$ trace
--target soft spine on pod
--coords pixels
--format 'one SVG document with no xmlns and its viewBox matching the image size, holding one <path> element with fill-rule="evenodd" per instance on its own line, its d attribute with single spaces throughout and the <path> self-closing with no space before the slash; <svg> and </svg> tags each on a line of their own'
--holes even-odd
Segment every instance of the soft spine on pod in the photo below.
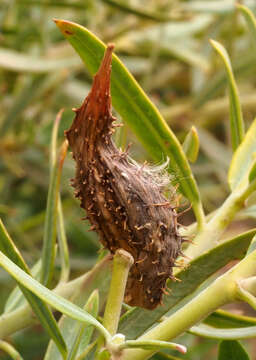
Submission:
<svg viewBox="0 0 256 360">
<path fill-rule="evenodd" d="M 91 229 L 96 231 L 103 245 L 113 253 L 118 249 L 122 248 L 129 252 L 134 258 L 134 264 L 130 271 L 126 290 L 125 301 L 132 306 L 138 306 L 149 309 L 154 309 L 161 301 L 162 295 L 166 290 L 166 282 L 168 278 L 174 279 L 173 272 L 176 258 L 182 254 L 181 245 L 184 240 L 178 233 L 177 216 L 175 208 L 163 194 L 163 187 L 150 172 L 147 167 L 139 166 L 128 157 L 127 153 L 117 149 L 111 138 L 115 127 L 113 123 L 116 119 L 112 116 L 111 109 L 110 83 L 112 52 L 114 47 L 111 43 L 107 48 L 100 68 L 94 79 L 91 91 L 79 109 L 74 109 L 76 115 L 70 128 L 65 134 L 73 153 L 73 157 L 76 163 L 76 175 L 72 182 L 75 189 L 75 196 L 81 201 L 81 207 L 86 210 L 87 218 L 92 225 Z"/>
</svg>

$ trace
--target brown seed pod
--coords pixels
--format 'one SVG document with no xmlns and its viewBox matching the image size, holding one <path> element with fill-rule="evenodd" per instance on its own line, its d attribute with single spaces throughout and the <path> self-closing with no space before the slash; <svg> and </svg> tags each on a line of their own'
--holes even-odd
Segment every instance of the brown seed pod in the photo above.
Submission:
<svg viewBox="0 0 256 360">
<path fill-rule="evenodd" d="M 111 113 L 110 80 L 113 45 L 108 45 L 100 68 L 94 79 L 91 91 L 80 108 L 75 110 L 76 116 L 66 135 L 73 152 L 73 156 L 76 162 L 76 174 L 73 184 L 75 191 L 75 196 L 79 198 L 82 207 L 86 210 L 88 219 L 92 225 L 91 229 L 97 232 L 103 245 L 113 253 L 118 249 L 122 248 L 129 252 L 134 258 L 134 264 L 131 269 L 128 280 L 125 299 L 128 304 L 153 310 L 161 301 L 162 295 L 165 291 L 166 280 L 173 277 L 173 267 L 176 259 L 181 253 L 181 244 L 183 240 L 178 233 L 175 207 L 164 197 L 162 184 L 155 175 L 151 173 L 148 167 L 139 166 L 129 158 L 127 154 L 118 150 L 111 139 L 114 118 Z"/>
</svg>

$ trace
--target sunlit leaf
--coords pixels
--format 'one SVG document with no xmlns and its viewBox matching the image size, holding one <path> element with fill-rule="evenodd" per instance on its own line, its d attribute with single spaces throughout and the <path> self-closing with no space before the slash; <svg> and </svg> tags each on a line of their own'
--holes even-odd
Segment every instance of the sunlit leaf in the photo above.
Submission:
<svg viewBox="0 0 256 360">
<path fill-rule="evenodd" d="M 248 129 L 242 142 L 236 151 L 232 159 L 229 170 L 228 179 L 231 190 L 233 190 L 239 186 L 246 186 L 248 183 L 248 179 L 249 173 L 251 169 L 252 163 L 254 159 L 254 155 L 256 151 L 256 144 L 255 140 L 256 136 L 256 120 L 254 120 L 249 129 Z"/>
<path fill-rule="evenodd" d="M 236 5 L 239 11 L 241 12 L 245 19 L 249 28 L 251 34 L 252 42 L 254 46 L 254 52 L 256 49 L 256 20 L 254 15 L 252 11 L 248 8 L 247 7 L 240 4 L 238 4 Z"/>
</svg>

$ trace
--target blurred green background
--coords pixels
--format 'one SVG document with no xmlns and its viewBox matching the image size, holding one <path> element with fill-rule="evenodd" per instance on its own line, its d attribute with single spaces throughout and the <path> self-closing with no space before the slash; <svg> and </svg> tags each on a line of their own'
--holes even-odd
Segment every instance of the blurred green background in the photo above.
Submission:
<svg viewBox="0 0 256 360">
<path fill-rule="evenodd" d="M 114 42 L 116 52 L 160 110 L 168 123 L 182 142 L 192 125 L 196 125 L 200 139 L 200 152 L 198 160 L 192 167 L 199 184 L 204 206 L 207 213 L 217 208 L 223 201 L 228 193 L 226 174 L 231 157 L 228 116 L 229 110 L 224 69 L 221 61 L 209 44 L 209 37 L 218 40 L 225 46 L 231 58 L 240 93 L 247 128 L 256 113 L 256 53 L 253 49 L 246 25 L 236 10 L 234 0 L 191 1 L 171 0 L 68 0 L 0 0 L 0 215 L 15 242 L 29 264 L 33 264 L 41 255 L 42 237 L 49 176 L 49 147 L 52 127 L 58 110 L 64 108 L 59 134 L 60 143 L 64 140 L 63 131 L 69 127 L 73 117 L 72 107 L 78 107 L 90 89 L 91 78 L 79 58 L 56 27 L 52 19 L 57 18 L 74 21 L 88 28 L 105 42 Z M 95 261 L 99 247 L 96 234 L 88 231 L 89 224 L 81 220 L 83 214 L 68 181 L 74 174 L 74 164 L 69 154 L 64 165 L 61 189 L 65 222 L 71 258 L 72 277 L 86 271 Z M 48 339 L 39 326 L 15 335 L 12 340 L 26 360 L 42 359 Z M 216 341 L 205 340 L 186 335 L 181 339 L 190 349 L 184 359 L 216 359 Z M 115 135 L 118 146 L 125 148 L 132 141 L 131 155 L 139 161 L 152 161 L 128 128 L 124 127 Z M 232 234 L 247 228 L 256 216 L 256 211 L 253 205 L 246 213 L 246 221 L 242 221 L 245 213 L 227 231 Z M 0 284 L 1 288 L 0 311 L 14 284 L 4 271 L 0 271 Z M 256 13 L 256 0 L 240 1 Z M 187 213 L 181 222 L 187 225 L 193 221 L 192 213 Z M 256 345 L 252 340 L 247 346 L 253 355 Z M 1 351 L 0 359 L 8 359 Z"/>
</svg>

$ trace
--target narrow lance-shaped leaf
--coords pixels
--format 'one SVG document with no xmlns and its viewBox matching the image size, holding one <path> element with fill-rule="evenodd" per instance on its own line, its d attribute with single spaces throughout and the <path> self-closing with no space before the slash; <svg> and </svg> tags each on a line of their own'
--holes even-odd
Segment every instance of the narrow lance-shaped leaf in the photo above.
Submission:
<svg viewBox="0 0 256 360">
<path fill-rule="evenodd" d="M 256 119 L 255 119 L 246 133 L 242 143 L 240 145 L 234 155 L 231 162 L 228 175 L 228 180 L 230 187 L 232 191 L 236 188 L 242 186 L 247 186 L 249 174 L 252 168 L 253 161 L 254 159 L 254 155 L 256 151 L 256 140 L 255 142 L 256 134 Z"/>
<path fill-rule="evenodd" d="M 26 301 L 24 296 L 19 286 L 16 286 L 10 294 L 5 304 L 4 311 L 4 313 L 6 313 L 14 310 L 23 305 Z M 41 266 L 41 259 L 39 259 L 36 263 L 31 269 L 31 273 L 33 277 L 37 280 L 39 280 L 40 276 Z"/>
<path fill-rule="evenodd" d="M 48 286 L 51 280 L 53 274 L 55 257 L 56 232 L 57 216 L 57 208 L 59 192 L 60 179 L 61 171 L 59 170 L 57 158 L 57 138 L 59 125 L 61 117 L 63 110 L 58 113 L 53 127 L 51 144 L 50 153 L 50 177 L 48 193 L 47 202 L 45 222 L 43 243 L 42 262 L 41 281 L 44 285 Z M 61 165 L 64 164 L 62 160 Z"/>
<path fill-rule="evenodd" d="M 255 17 L 253 13 L 250 9 L 245 6 L 238 4 L 237 3 L 237 8 L 241 13 L 246 21 L 251 35 L 252 41 L 254 48 L 254 52 L 256 49 L 256 21 Z"/>
<path fill-rule="evenodd" d="M 59 250 L 61 265 L 61 269 L 60 282 L 65 282 L 68 280 L 70 271 L 69 253 L 66 235 L 65 228 L 64 219 L 62 210 L 61 197 L 60 193 L 58 194 L 57 213 L 57 220 L 58 236 Z M 68 147 L 68 144 L 66 140 L 62 143 L 62 145 L 60 151 L 58 166 L 58 177 L 60 180 L 63 165 L 66 155 Z"/>
<path fill-rule="evenodd" d="M 238 88 L 237 87 L 234 76 L 231 63 L 227 52 L 225 48 L 219 43 L 217 41 L 211 40 L 212 45 L 219 54 L 223 61 L 225 66 L 229 88 L 230 113 L 230 119 L 231 137 L 232 147 L 234 152 L 242 141 L 244 136 L 244 126 L 241 106 L 239 98 Z"/>
<path fill-rule="evenodd" d="M 89 343 L 90 342 L 93 331 L 93 327 L 90 325 L 86 327 L 86 324 L 81 324 L 78 329 L 75 340 L 68 355 L 67 360 L 73 360 L 75 359 L 77 354 L 80 355 L 81 353 L 86 347 Z M 95 290 L 91 295 L 88 300 L 84 307 L 84 309 L 94 317 L 96 318 L 98 314 L 99 308 L 99 294 L 98 290 Z"/>
<path fill-rule="evenodd" d="M 64 219 L 62 210 L 62 206 L 60 197 L 60 193 L 59 195 L 58 204 L 58 239 L 60 255 L 61 263 L 61 270 L 60 281 L 64 282 L 68 281 L 69 277 L 70 269 L 69 252 L 68 247 L 67 240 L 64 223 Z"/>
<path fill-rule="evenodd" d="M 225 89 L 226 83 L 226 72 L 222 69 L 218 70 L 220 71 L 215 72 L 214 76 L 205 83 L 200 90 L 196 95 L 194 101 L 194 106 L 199 107 L 203 106 L 209 100 L 215 97 L 220 94 L 221 90 Z M 255 68 L 255 55 L 251 50 L 245 52 L 238 57 L 233 63 L 233 71 L 236 77 L 250 77 Z"/>
<path fill-rule="evenodd" d="M 26 286 L 23 286 L 23 284 L 20 284 L 20 288 L 39 320 L 56 344 L 64 358 L 66 354 L 66 345 L 61 334 L 59 330 L 56 322 L 51 312 L 45 303 L 40 299 L 32 292 L 29 291 Z M 4 226 L 0 218 L 0 250 L 4 257 L 4 253 L 12 260 L 8 260 L 13 264 L 17 264 L 19 267 L 16 266 L 18 270 L 21 269 L 26 272 L 24 273 L 30 274 L 30 271 L 18 250 L 11 239 Z"/>
<path fill-rule="evenodd" d="M 249 360 L 249 357 L 247 353 L 240 343 L 237 341 L 227 341 L 225 340 L 220 343 L 218 356 L 218 360 Z"/>
<path fill-rule="evenodd" d="M 254 317 L 241 315 L 234 314 L 230 312 L 222 310 L 218 310 L 208 316 L 204 321 L 204 323 L 210 326 L 223 329 L 224 328 L 237 328 L 255 326 L 255 330 L 256 328 L 256 320 Z"/>
<path fill-rule="evenodd" d="M 29 290 L 38 297 L 50 305 L 54 308 L 66 315 L 76 320 L 90 324 L 96 327 L 100 331 L 107 341 L 110 341 L 111 336 L 107 330 L 103 327 L 101 323 L 88 313 L 64 298 L 58 295 L 41 284 L 35 280 L 25 272 L 15 265 L 15 263 L 10 260 L 0 251 L 0 265 L 19 283 L 25 288 Z"/>
<path fill-rule="evenodd" d="M 173 181 L 179 182 L 179 188 L 192 204 L 199 224 L 204 223 L 204 217 L 198 189 L 194 178 L 185 155 L 179 142 L 164 120 L 159 112 L 140 87 L 132 76 L 120 61 L 117 56 L 113 55 L 112 70 L 111 93 L 115 109 L 119 112 L 123 119 L 131 128 L 154 158 L 158 161 L 163 161 L 163 155 L 170 159 L 169 166 L 169 171 L 175 175 Z M 55 20 L 56 24 L 80 56 L 89 70 L 93 75 L 98 69 L 105 50 L 105 45 L 97 38 L 85 28 L 77 24 L 68 21 L 60 20 Z"/>
<path fill-rule="evenodd" d="M 105 303 L 109 288 L 111 275 L 111 264 L 110 255 L 107 255 L 104 259 L 98 262 L 90 272 L 88 272 L 83 283 L 78 287 L 71 299 L 72 303 L 82 308 L 96 288 L 99 292 L 100 308 L 101 312 Z M 69 351 L 74 342 L 75 342 L 76 334 L 74 331 L 70 332 L 70 329 L 76 329 L 78 324 L 77 324 L 76 320 L 64 315 L 62 315 L 58 323 L 59 328 L 66 342 Z M 54 343 L 50 341 L 46 352 L 44 360 L 61 360 L 60 354 Z M 83 345 L 87 346 L 86 340 L 86 336 L 83 336 L 83 340 L 80 344 L 78 353 L 85 351 Z M 87 335 L 87 329 L 86 332 Z"/>
<path fill-rule="evenodd" d="M 193 163 L 197 160 L 199 149 L 199 140 L 198 133 L 195 127 L 193 126 L 192 126 L 184 141 L 182 146 L 185 153 L 189 161 Z"/>
</svg>

